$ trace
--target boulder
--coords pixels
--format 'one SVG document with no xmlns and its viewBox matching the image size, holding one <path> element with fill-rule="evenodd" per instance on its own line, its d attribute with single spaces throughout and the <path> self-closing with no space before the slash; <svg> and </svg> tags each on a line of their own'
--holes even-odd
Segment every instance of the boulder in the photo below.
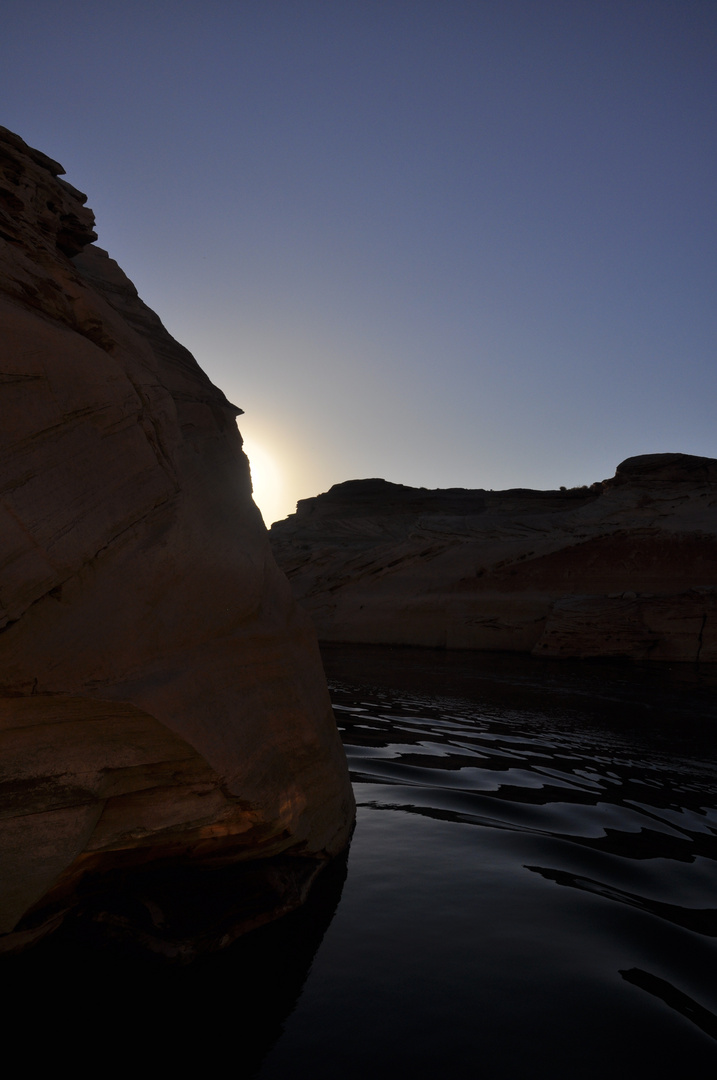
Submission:
<svg viewBox="0 0 717 1080">
<path fill-rule="evenodd" d="M 83 195 L 60 178 L 61 166 L 0 128 L 0 375 L 2 411 L 0 473 L 0 837 L 4 870 L 0 890 L 0 947 L 16 948 L 42 935 L 110 875 L 131 875 L 137 867 L 189 865 L 205 868 L 251 861 L 272 879 L 268 907 L 257 903 L 224 939 L 297 903 L 318 866 L 347 846 L 355 807 L 312 627 L 272 557 L 261 515 L 252 501 L 250 473 L 233 407 L 143 301 L 116 263 L 94 244 L 94 219 Z M 278 858 L 287 889 L 276 888 Z"/>
<path fill-rule="evenodd" d="M 336 484 L 329 492 L 298 503 L 296 514 L 272 526 L 270 536 L 274 553 L 324 641 L 528 652 L 547 657 L 626 656 L 645 660 L 717 661 L 717 460 L 681 454 L 655 454 L 631 458 L 619 465 L 614 478 L 585 487 L 561 491 L 416 489 L 375 479 Z"/>
</svg>

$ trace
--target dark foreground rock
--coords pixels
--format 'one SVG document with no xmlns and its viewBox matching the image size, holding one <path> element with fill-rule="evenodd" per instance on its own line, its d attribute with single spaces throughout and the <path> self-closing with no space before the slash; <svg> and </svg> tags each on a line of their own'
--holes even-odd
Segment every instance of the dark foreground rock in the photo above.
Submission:
<svg viewBox="0 0 717 1080">
<path fill-rule="evenodd" d="M 296 514 L 273 526 L 270 535 L 274 553 L 324 641 L 528 652 L 545 657 L 619 656 L 670 661 L 717 661 L 717 460 L 681 454 L 657 454 L 631 458 L 619 465 L 614 478 L 585 488 L 556 491 L 427 490 L 410 488 L 380 480 L 349 481 L 298 505 Z"/>
<path fill-rule="evenodd" d="M 232 406 L 144 304 L 115 262 L 94 245 L 93 217 L 82 195 L 60 178 L 60 166 L 0 128 L 0 441 L 0 917 L 1 949 L 21 948 L 61 922 L 65 913 L 107 894 L 107 881 L 121 882 L 126 892 L 138 867 L 215 867 L 258 859 L 243 911 L 210 947 L 299 903 L 317 867 L 346 846 L 353 822 L 353 801 L 343 752 L 336 731 L 313 631 L 272 558 L 260 514 L 252 502 L 250 476 Z"/>
</svg>

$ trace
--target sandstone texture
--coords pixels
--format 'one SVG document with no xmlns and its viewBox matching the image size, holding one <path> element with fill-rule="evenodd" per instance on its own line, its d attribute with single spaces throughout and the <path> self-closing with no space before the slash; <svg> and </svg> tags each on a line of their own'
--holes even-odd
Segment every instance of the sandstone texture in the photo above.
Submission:
<svg viewBox="0 0 717 1080">
<path fill-rule="evenodd" d="M 0 947 L 14 948 L 38 937 L 107 874 L 150 864 L 211 866 L 249 860 L 281 861 L 281 880 L 296 879 L 284 892 L 274 889 L 273 911 L 254 910 L 247 926 L 297 903 L 317 866 L 346 846 L 355 812 L 345 761 L 335 726 L 313 631 L 271 555 L 263 522 L 252 500 L 250 476 L 232 406 L 144 303 L 116 263 L 94 245 L 94 220 L 83 195 L 60 178 L 61 166 L 0 128 L 0 618 Z"/>
<path fill-rule="evenodd" d="M 296 514 L 273 526 L 270 535 L 277 560 L 289 577 L 298 600 L 312 615 L 321 640 L 336 642 L 383 643 L 467 649 L 527 652 L 546 657 L 625 657 L 671 661 L 717 661 L 717 460 L 680 454 L 657 454 L 630 458 L 618 466 L 615 477 L 585 488 L 555 491 L 418 490 L 376 479 L 346 482 L 317 497 L 299 502 Z"/>
</svg>

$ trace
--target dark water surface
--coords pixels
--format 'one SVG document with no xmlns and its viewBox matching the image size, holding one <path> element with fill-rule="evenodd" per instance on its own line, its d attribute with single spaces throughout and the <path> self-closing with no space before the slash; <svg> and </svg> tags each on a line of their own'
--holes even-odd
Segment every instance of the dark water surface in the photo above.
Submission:
<svg viewBox="0 0 717 1080">
<path fill-rule="evenodd" d="M 2 968 L 6 1029 L 33 1058 L 44 1041 L 54 1056 L 77 1039 L 103 1043 L 115 1064 L 212 1069 L 268 1080 L 299 1078 L 479 1077 L 488 1079 L 713 1076 L 717 1058 L 717 717 L 714 669 L 560 662 L 422 650 L 335 648 L 325 650 L 325 661 L 358 801 L 358 820 L 348 859 L 320 876 L 307 908 L 253 934 L 226 951 L 181 969 L 62 937 Z"/>
<path fill-rule="evenodd" d="M 259 1077 L 480 1076 L 492 1078 L 666 1076 L 717 1064 L 717 767 L 713 673 L 612 664 L 558 664 L 411 650 L 334 650 L 325 652 L 334 705 L 346 748 L 359 809 L 342 898 L 282 1037 L 267 1057 Z"/>
</svg>

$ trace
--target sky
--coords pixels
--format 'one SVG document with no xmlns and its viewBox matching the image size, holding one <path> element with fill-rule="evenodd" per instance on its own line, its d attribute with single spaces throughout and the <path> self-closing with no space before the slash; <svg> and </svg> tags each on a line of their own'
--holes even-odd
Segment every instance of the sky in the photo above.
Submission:
<svg viewBox="0 0 717 1080">
<path fill-rule="evenodd" d="M 717 457 L 717 214 L 717 0 L 126 0 L 4 0 L 0 64 L 0 123 L 64 165 L 68 180 L 90 197 L 101 245 L 115 258 L 168 328 L 245 415 L 238 419 L 252 465 L 256 499 L 268 524 L 294 511 L 295 503 L 350 478 L 378 477 L 413 486 L 493 488 L 577 486 L 612 476 L 619 461 L 636 454 L 675 451 Z"/>
</svg>

